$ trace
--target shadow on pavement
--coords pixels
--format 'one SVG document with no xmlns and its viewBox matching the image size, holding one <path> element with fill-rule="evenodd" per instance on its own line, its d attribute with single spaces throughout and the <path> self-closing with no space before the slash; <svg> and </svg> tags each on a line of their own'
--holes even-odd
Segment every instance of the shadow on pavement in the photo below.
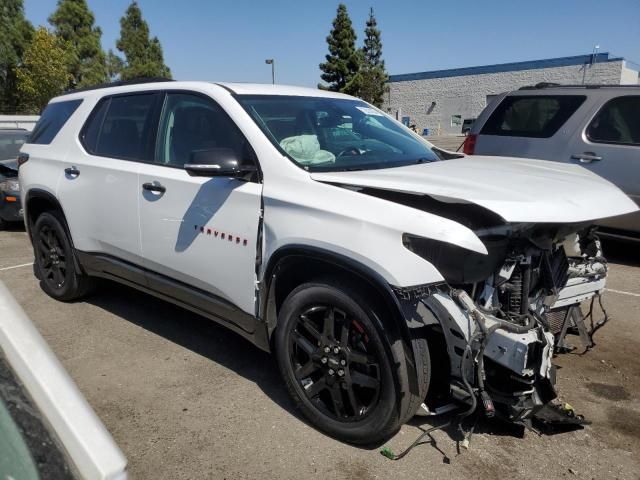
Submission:
<svg viewBox="0 0 640 480">
<path fill-rule="evenodd" d="M 614 238 L 602 237 L 602 248 L 604 255 L 608 262 L 618 264 L 636 267 L 640 266 L 640 241 L 634 240 L 626 240 Z"/>
<path fill-rule="evenodd" d="M 131 288 L 106 281 L 102 281 L 96 293 L 84 300 L 144 329 L 207 358 L 212 361 L 231 370 L 253 382 L 263 390 L 266 395 L 282 408 L 303 421 L 289 397 L 276 365 L 275 358 L 267 353 L 262 351 L 240 336 L 210 320 L 154 297 Z"/>
</svg>

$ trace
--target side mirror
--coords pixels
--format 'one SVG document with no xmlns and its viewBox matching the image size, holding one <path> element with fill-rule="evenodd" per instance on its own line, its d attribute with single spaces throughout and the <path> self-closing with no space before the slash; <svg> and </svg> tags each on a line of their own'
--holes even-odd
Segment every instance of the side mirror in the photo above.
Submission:
<svg viewBox="0 0 640 480">
<path fill-rule="evenodd" d="M 209 149 L 190 152 L 190 162 L 184 165 L 184 169 L 192 176 L 200 176 L 211 177 L 215 176 L 232 177 L 240 177 L 256 171 L 255 165 L 242 165 L 234 150 L 227 148 L 212 148 Z"/>
</svg>

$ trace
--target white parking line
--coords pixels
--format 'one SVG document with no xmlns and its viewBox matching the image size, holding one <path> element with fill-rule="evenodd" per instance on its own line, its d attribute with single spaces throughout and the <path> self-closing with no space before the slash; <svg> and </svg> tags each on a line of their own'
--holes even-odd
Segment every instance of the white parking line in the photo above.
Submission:
<svg viewBox="0 0 640 480">
<path fill-rule="evenodd" d="M 612 289 L 606 288 L 605 290 L 609 292 L 625 295 L 637 297 L 640 297 L 640 294 L 636 293 L 629 292 Z"/>
<path fill-rule="evenodd" d="M 33 265 L 33 262 L 29 262 L 31 263 L 27 263 L 23 264 L 0 268 L 0 271 L 5 271 L 19 268 Z"/>
</svg>

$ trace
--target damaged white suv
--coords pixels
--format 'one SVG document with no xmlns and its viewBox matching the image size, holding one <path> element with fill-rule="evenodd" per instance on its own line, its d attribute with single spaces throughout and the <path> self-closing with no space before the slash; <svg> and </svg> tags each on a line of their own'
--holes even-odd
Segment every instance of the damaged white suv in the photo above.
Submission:
<svg viewBox="0 0 640 480">
<path fill-rule="evenodd" d="M 549 330 L 549 316 L 602 291 L 607 273 L 589 228 L 594 220 L 635 211 L 638 207 L 614 185 L 578 166 L 514 158 L 457 156 L 439 151 L 378 109 L 347 95 L 295 87 L 194 82 L 155 82 L 78 91 L 51 100 L 18 160 L 25 219 L 35 252 L 35 271 L 46 294 L 67 302 L 88 293 L 94 276 L 112 279 L 150 293 L 222 323 L 265 350 L 274 352 L 289 392 L 310 422 L 329 434 L 350 442 L 367 443 L 386 438 L 415 413 L 426 397 L 446 397 L 474 408 L 479 405 L 509 420 L 525 424 L 541 406 L 554 398 L 553 337 Z"/>
</svg>

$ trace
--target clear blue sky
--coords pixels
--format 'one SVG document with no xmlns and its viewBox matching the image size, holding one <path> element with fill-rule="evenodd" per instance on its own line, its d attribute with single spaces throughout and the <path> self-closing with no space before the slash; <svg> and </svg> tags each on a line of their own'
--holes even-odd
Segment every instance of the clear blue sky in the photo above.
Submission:
<svg viewBox="0 0 640 480">
<path fill-rule="evenodd" d="M 514 0 L 432 2 L 427 0 L 405 1 L 359 0 L 346 2 L 360 44 L 369 6 L 374 8 L 382 32 L 383 52 L 388 72 L 393 74 L 565 56 L 590 53 L 596 43 L 602 49 L 640 63 L 640 0 L 593 1 L 589 0 L 540 0 L 527 2 Z M 166 59 L 175 79 L 230 81 L 271 82 L 270 67 L 263 62 L 265 58 L 276 58 L 277 83 L 316 86 L 320 73 L 318 67 L 328 49 L 325 42 L 338 2 L 323 0 L 273 0 L 252 2 L 240 0 L 138 0 L 153 35 L 159 36 Z M 87 0 L 103 32 L 102 47 L 115 49 L 115 41 L 119 34 L 119 21 L 130 0 Z M 26 15 L 35 25 L 44 24 L 56 5 L 57 0 L 25 0 Z"/>
</svg>

